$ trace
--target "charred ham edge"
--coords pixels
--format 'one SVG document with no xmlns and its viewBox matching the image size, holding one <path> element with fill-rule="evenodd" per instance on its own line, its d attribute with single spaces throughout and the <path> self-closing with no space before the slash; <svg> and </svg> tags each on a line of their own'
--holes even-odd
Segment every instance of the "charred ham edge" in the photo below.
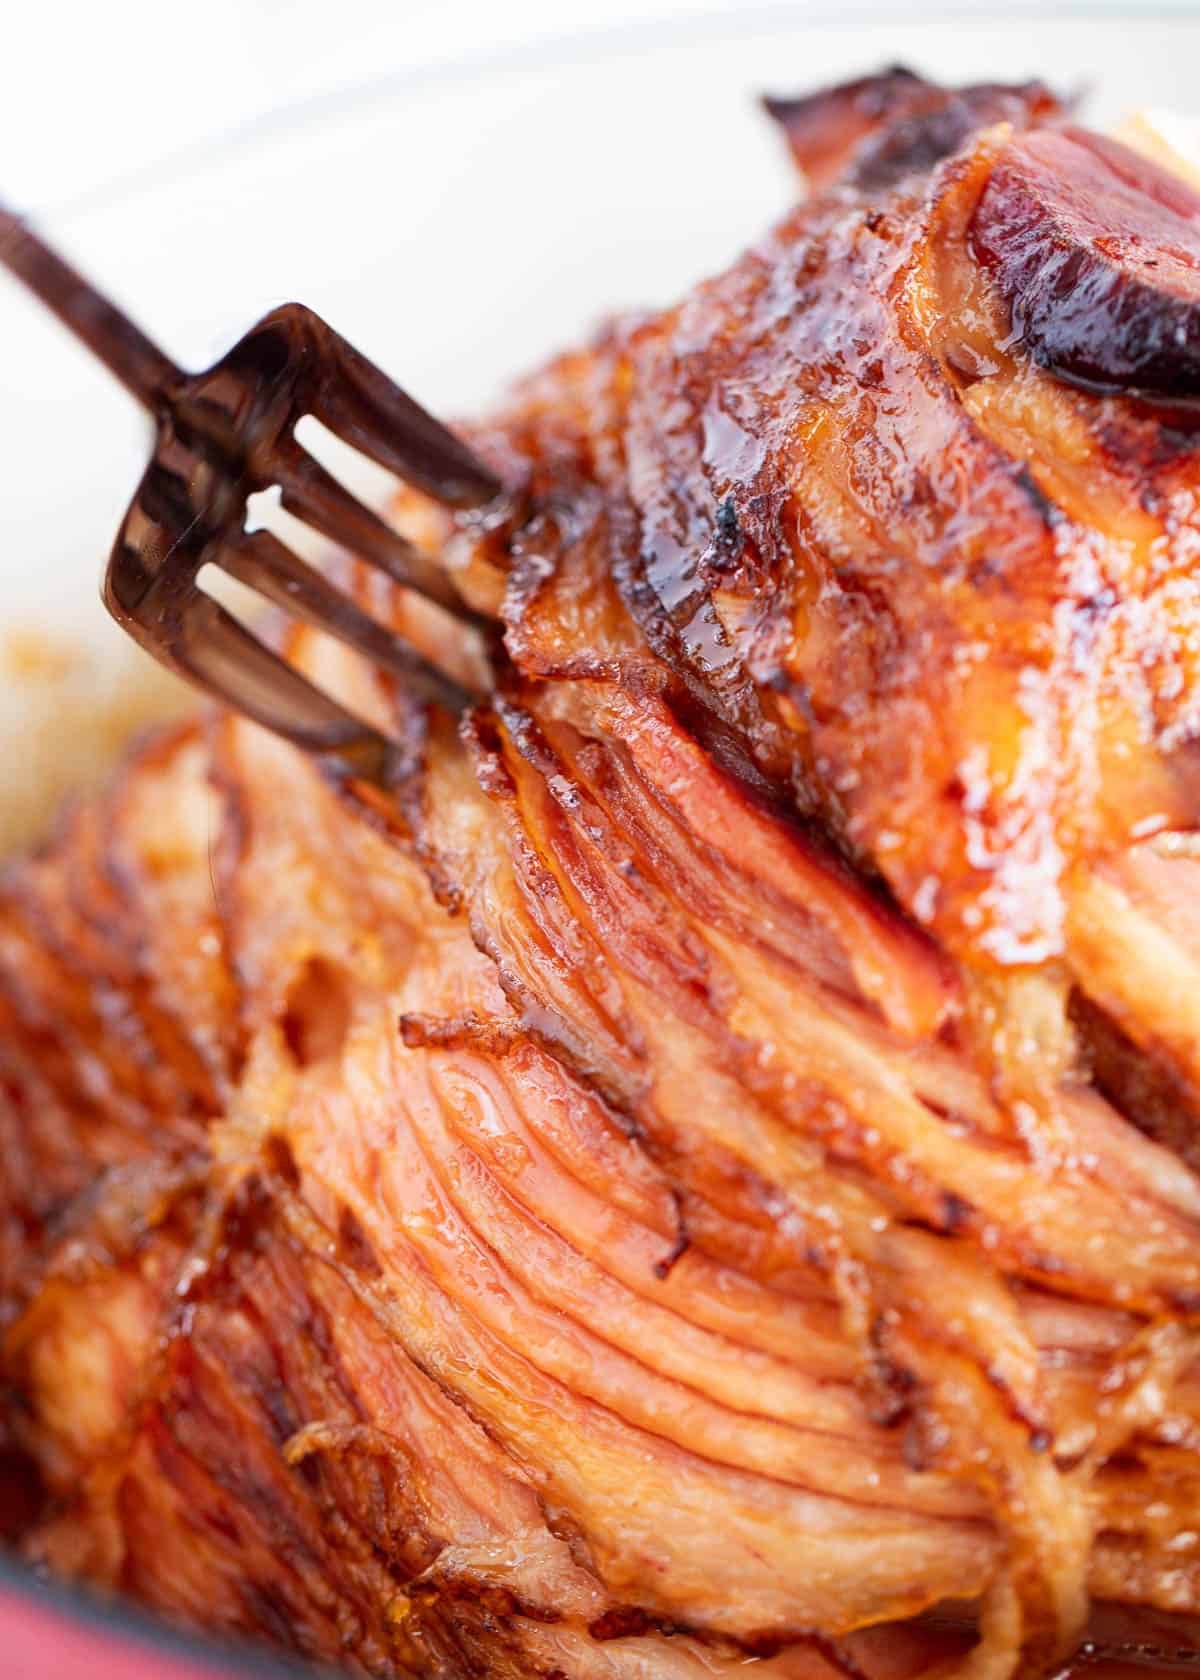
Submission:
<svg viewBox="0 0 1200 1680">
<path fill-rule="evenodd" d="M 1144 392 L 1160 398 L 1189 399 L 1200 396 L 1200 194 L 1145 156 L 1113 140 L 1076 128 L 1018 135 L 1000 152 L 970 228 L 973 247 L 1010 309 L 1014 334 L 1039 363 L 1058 375 L 1095 388 Z"/>
<path fill-rule="evenodd" d="M 978 130 L 1004 121 L 1020 128 L 1053 120 L 1067 109 L 1050 89 L 1037 80 L 1020 86 L 986 83 L 949 88 L 930 82 L 899 65 L 882 72 L 802 97 L 764 96 L 763 106 L 782 129 L 794 159 L 814 193 L 838 184 L 868 190 L 889 187 L 906 175 L 928 171 L 936 163 L 955 152 Z"/>
</svg>

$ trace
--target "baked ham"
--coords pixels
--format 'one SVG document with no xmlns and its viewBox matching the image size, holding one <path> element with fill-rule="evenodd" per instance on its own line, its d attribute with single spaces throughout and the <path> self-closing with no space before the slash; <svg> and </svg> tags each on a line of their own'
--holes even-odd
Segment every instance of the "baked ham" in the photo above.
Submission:
<svg viewBox="0 0 1200 1680">
<path fill-rule="evenodd" d="M 1157 166 L 1078 128 L 1044 87 L 943 89 L 896 70 L 803 100 L 772 102 L 812 192 L 760 245 L 666 313 L 618 322 L 526 383 L 472 439 L 511 491 L 502 517 L 451 516 L 409 495 L 397 515 L 504 632 L 494 693 L 462 720 L 425 707 L 311 631 L 289 635 L 291 657 L 406 744 L 395 799 L 369 799 L 238 717 L 212 714 L 138 747 L 103 798 L 68 811 L 41 853 L 11 870 L 0 906 L 0 1284 L 8 1536 L 26 1558 L 208 1630 L 269 1642 L 370 1675 L 709 1680 L 753 1666 L 763 1680 L 997 1679 L 1194 1650 L 1200 1590 L 1200 858 L 1191 847 L 1199 800 L 1200 199 Z M 362 601 L 451 666 L 475 656 L 466 631 L 365 571 L 351 574 Z"/>
</svg>

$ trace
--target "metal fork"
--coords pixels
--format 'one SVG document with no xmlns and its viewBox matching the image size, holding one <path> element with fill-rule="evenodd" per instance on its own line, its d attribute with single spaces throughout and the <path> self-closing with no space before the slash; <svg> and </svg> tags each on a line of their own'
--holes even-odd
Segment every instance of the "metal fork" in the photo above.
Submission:
<svg viewBox="0 0 1200 1680">
<path fill-rule="evenodd" d="M 168 668 L 322 760 L 338 776 L 388 788 L 402 770 L 398 744 L 336 702 L 269 648 L 198 584 L 200 570 L 213 562 L 288 613 L 326 630 L 398 676 L 422 697 L 459 707 L 468 697 L 450 677 L 374 619 L 268 530 L 245 530 L 247 496 L 278 486 L 282 506 L 316 531 L 464 620 L 478 623 L 445 572 L 352 495 L 295 440 L 295 424 L 310 414 L 350 445 L 423 492 L 456 509 L 479 508 L 501 496 L 501 485 L 477 456 L 310 309 L 292 302 L 269 313 L 207 371 L 190 376 L 176 367 L 130 320 L 17 218 L 0 206 L 0 260 L 91 350 L 147 409 L 155 423 L 154 452 L 119 530 L 106 570 L 102 596 L 110 612 L 137 642 Z"/>
</svg>

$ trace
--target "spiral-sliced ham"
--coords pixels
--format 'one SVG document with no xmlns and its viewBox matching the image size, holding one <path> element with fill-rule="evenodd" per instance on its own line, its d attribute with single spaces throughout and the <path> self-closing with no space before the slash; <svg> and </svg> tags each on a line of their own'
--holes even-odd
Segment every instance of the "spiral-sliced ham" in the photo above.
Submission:
<svg viewBox="0 0 1200 1680">
<path fill-rule="evenodd" d="M 1052 1674 L 1084 1647 L 1095 1667 L 1190 1649 L 1200 1605 L 1199 921 L 1194 906 L 1197 451 L 1158 346 L 1131 379 L 1133 322 L 1181 319 L 1180 238 L 1160 276 L 1151 247 L 1190 207 L 1132 159 L 1078 136 L 1044 88 L 943 90 L 896 73 L 775 107 L 815 193 L 727 272 L 666 313 L 620 324 L 531 380 L 473 437 L 511 490 L 512 518 L 486 529 L 408 498 L 397 514 L 505 632 L 496 691 L 463 720 L 423 708 L 310 630 L 289 637 L 290 656 L 411 745 L 412 777 L 387 801 L 343 787 L 250 724 L 219 714 L 139 748 L 106 796 L 71 812 L 0 896 L 0 1476 L 25 1556 L 204 1628 L 270 1642 L 371 1675 L 541 1675 L 546 1680 L 698 1680 L 754 1667 L 779 1680 Z M 367 605 L 453 660 L 457 629 L 364 573 L 349 579 Z M 1132 218 L 1100 251 L 1062 166 L 1072 147 L 1120 182 L 1091 203 Z M 1069 287 L 1037 257 L 1067 243 L 1119 332 L 1080 337 Z M 1111 349 L 1102 380 L 1079 345 Z"/>
</svg>

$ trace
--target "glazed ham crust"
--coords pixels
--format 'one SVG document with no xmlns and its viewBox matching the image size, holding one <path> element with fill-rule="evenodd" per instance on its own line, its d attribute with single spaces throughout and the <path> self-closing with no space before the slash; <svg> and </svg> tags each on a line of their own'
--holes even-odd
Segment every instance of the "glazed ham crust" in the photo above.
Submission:
<svg viewBox="0 0 1200 1680">
<path fill-rule="evenodd" d="M 1167 415 L 1093 366 L 1085 386 L 1047 283 L 1031 347 L 1013 338 L 1013 287 L 1046 216 L 1071 231 L 1041 168 L 1061 112 L 1044 88 L 941 90 L 896 73 L 777 110 L 819 191 L 732 269 L 663 316 L 621 324 L 532 380 L 473 439 L 512 488 L 512 517 L 483 527 L 408 498 L 399 517 L 503 626 L 507 657 L 491 699 L 461 721 L 421 707 L 310 631 L 289 638 L 292 657 L 411 744 L 412 775 L 389 802 L 343 787 L 248 723 L 218 715 L 142 746 L 103 799 L 67 814 L 41 854 L 12 872 L 0 903 L 0 1291 L 5 1405 L 0 1472 L 24 1488 L 14 1541 L 45 1568 L 124 1592 L 193 1625 L 268 1641 L 369 1674 L 695 1680 L 745 1667 L 785 1680 L 1053 1673 L 1090 1637 L 1092 1661 L 1191 1647 L 1200 1600 L 1200 1182 L 1194 1174 L 1200 944 L 1189 839 L 1191 445 L 1180 391 Z M 351 579 L 365 603 L 450 663 L 460 632 L 364 572 Z"/>
</svg>

